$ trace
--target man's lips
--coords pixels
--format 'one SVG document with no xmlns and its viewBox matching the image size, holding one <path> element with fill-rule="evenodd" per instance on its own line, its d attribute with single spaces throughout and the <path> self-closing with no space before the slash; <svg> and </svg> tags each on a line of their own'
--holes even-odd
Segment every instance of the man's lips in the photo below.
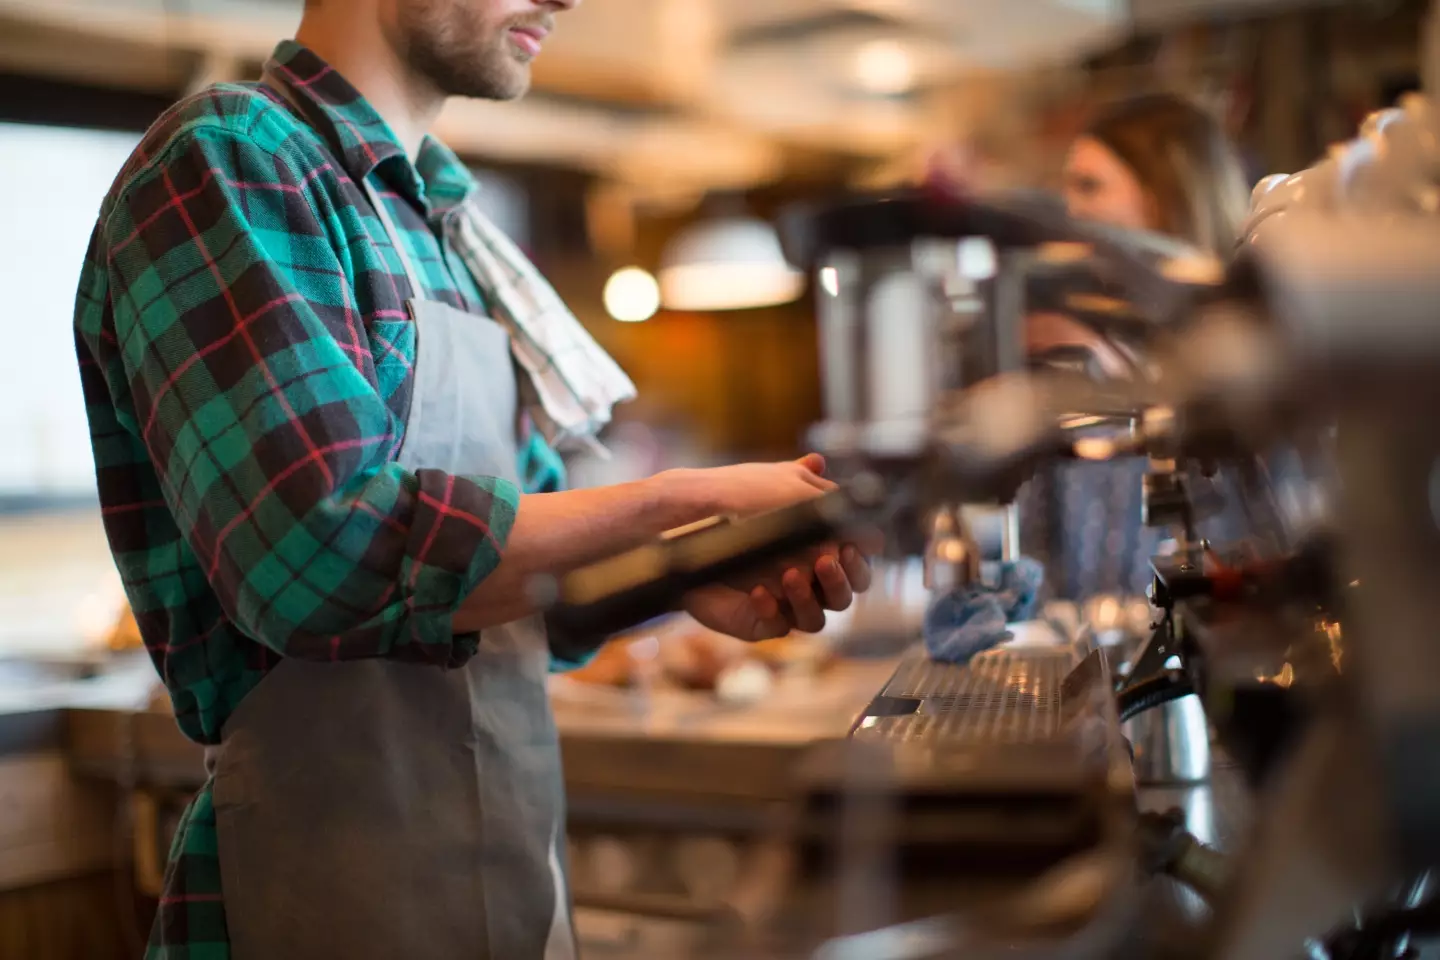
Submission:
<svg viewBox="0 0 1440 960">
<path fill-rule="evenodd" d="M 549 32 L 548 28 L 537 26 L 511 28 L 509 32 L 517 45 L 528 55 L 532 57 L 539 55 L 541 51 L 543 42 Z"/>
</svg>

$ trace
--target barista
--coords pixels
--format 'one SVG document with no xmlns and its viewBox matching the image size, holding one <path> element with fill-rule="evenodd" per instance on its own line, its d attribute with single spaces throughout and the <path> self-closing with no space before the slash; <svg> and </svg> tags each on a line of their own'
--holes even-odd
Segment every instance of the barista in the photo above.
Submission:
<svg viewBox="0 0 1440 960">
<path fill-rule="evenodd" d="M 564 492 L 559 450 L 586 447 L 633 388 L 519 251 L 483 215 L 471 171 L 428 131 L 450 95 L 509 101 L 523 94 L 548 34 L 579 0 L 308 0 L 297 38 L 279 44 L 259 83 L 214 85 L 176 104 L 149 131 L 104 201 L 76 301 L 78 350 L 107 533 L 146 647 L 165 682 L 182 732 L 205 747 L 209 778 L 179 824 L 147 957 L 567 960 L 575 955 L 563 861 L 564 804 L 558 738 L 546 696 L 546 670 L 585 658 L 584 640 L 546 629 L 527 587 L 538 576 L 562 573 L 714 514 L 748 515 L 805 501 L 832 489 L 819 459 L 664 473 L 636 483 Z M 870 580 L 864 559 L 851 547 L 798 558 L 771 582 L 709 587 L 687 597 L 686 609 L 707 627 L 749 641 L 816 629 Z"/>
</svg>

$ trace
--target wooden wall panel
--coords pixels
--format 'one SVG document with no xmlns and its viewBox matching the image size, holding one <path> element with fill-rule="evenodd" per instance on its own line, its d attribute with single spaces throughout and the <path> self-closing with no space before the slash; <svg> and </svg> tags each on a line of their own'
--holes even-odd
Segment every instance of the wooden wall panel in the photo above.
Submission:
<svg viewBox="0 0 1440 960">
<path fill-rule="evenodd" d="M 102 785 L 77 780 L 70 775 L 63 756 L 60 752 L 0 758 L 0 890 L 18 889 L 109 868 L 115 856 L 114 828 L 117 817 L 114 791 Z"/>
<path fill-rule="evenodd" d="M 129 903 L 127 877 L 108 871 L 0 893 L 0 958 L 24 960 L 139 960 L 144 948 L 139 939 L 146 924 L 138 909 L 132 909 L 133 921 L 127 924 L 122 903 Z"/>
<path fill-rule="evenodd" d="M 134 912 L 129 875 L 115 866 L 120 853 L 115 833 L 119 812 L 114 789 L 102 783 L 73 778 L 60 752 L 0 758 L 0 958 L 32 960 L 122 960 L 139 956 L 138 934 L 145 922 Z"/>
</svg>

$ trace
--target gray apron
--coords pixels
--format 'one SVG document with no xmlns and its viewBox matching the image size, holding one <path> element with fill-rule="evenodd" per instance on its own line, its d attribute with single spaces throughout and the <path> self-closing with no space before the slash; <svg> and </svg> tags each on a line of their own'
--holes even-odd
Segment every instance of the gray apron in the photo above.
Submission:
<svg viewBox="0 0 1440 960">
<path fill-rule="evenodd" d="M 573 960 L 576 952 L 563 869 L 563 788 L 558 740 L 546 692 L 549 652 L 543 624 L 537 619 L 484 631 L 475 658 L 460 670 L 376 660 L 327 663 L 283 659 L 243 701 L 225 725 L 221 746 L 206 753 L 212 772 L 223 893 L 234 960 L 381 960 Z M 399 461 L 410 471 L 424 468 L 517 480 L 517 388 L 508 335 L 494 320 L 418 299 L 408 303 L 418 334 L 413 397 Z M 370 197 L 400 257 L 407 258 L 386 209 L 371 191 Z M 404 266 L 416 297 L 424 291 L 408 258 Z"/>
</svg>

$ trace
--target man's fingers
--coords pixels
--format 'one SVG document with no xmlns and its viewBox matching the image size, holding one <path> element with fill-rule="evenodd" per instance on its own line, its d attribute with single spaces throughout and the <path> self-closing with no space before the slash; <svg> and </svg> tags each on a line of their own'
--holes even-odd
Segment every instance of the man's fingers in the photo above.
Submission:
<svg viewBox="0 0 1440 960">
<path fill-rule="evenodd" d="M 790 623 L 783 614 L 779 601 L 763 586 L 758 586 L 751 591 L 749 597 L 755 617 L 755 627 L 749 639 L 754 642 L 780 638 L 788 635 L 791 629 Z"/>
<path fill-rule="evenodd" d="M 785 596 L 790 608 L 790 615 L 796 630 L 805 633 L 817 633 L 822 630 L 825 624 L 825 615 L 819 600 L 812 589 L 809 575 L 797 569 L 787 570 L 782 580 Z"/>
<path fill-rule="evenodd" d="M 798 468 L 799 478 L 812 487 L 823 492 L 829 492 L 838 489 L 839 484 L 827 478 L 823 474 L 808 467 L 803 460 L 795 464 Z M 824 467 L 823 458 L 818 458 L 822 471 Z"/>
<path fill-rule="evenodd" d="M 857 548 L 853 545 L 847 545 L 840 551 L 840 564 L 851 588 L 857 593 L 863 593 L 869 590 L 872 582 L 872 573 L 869 563 Z"/>
<path fill-rule="evenodd" d="M 845 611 L 853 601 L 854 592 L 846 574 L 840 563 L 835 557 L 827 555 L 819 559 L 815 566 L 816 577 L 823 594 L 825 608 L 832 611 Z"/>
<path fill-rule="evenodd" d="M 795 462 L 809 472 L 819 476 L 823 477 L 826 469 L 826 462 L 824 457 L 817 453 L 811 453 L 802 457 Z"/>
<path fill-rule="evenodd" d="M 780 603 L 767 587 L 763 585 L 757 585 L 750 592 L 750 601 L 758 619 L 765 620 L 784 619 Z"/>
<path fill-rule="evenodd" d="M 828 492 L 838 489 L 838 484 L 828 479 L 824 475 L 827 465 L 824 457 L 818 454 L 812 453 L 794 461 L 794 465 L 800 468 L 800 477 L 813 487 L 824 492 Z"/>
</svg>

